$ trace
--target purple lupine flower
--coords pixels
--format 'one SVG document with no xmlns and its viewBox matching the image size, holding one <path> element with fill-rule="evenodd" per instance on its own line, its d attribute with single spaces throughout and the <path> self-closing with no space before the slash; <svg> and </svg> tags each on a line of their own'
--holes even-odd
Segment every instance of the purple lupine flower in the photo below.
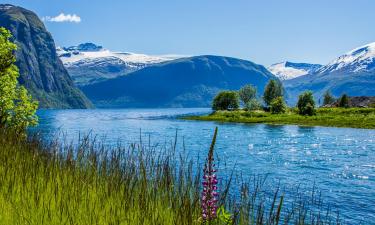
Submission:
<svg viewBox="0 0 375 225">
<path fill-rule="evenodd" d="M 203 172 L 204 172 L 202 185 L 203 185 L 202 197 L 201 199 L 202 213 L 202 217 L 205 222 L 210 221 L 216 218 L 217 214 L 217 207 L 218 197 L 217 186 L 218 182 L 215 167 L 213 154 L 214 152 L 214 147 L 216 140 L 217 132 L 217 128 L 216 126 L 213 138 Z"/>
</svg>

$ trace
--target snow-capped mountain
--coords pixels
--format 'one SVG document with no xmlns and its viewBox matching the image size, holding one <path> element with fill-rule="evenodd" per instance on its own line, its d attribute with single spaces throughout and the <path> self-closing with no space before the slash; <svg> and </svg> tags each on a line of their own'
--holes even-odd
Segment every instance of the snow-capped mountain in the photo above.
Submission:
<svg viewBox="0 0 375 225">
<path fill-rule="evenodd" d="M 116 52 L 105 49 L 101 46 L 96 45 L 92 43 L 86 43 L 75 46 L 67 47 L 57 47 L 57 53 L 73 79 L 77 85 L 81 86 L 84 85 L 98 82 L 106 79 L 113 78 L 130 73 L 148 66 L 163 62 L 180 58 L 179 56 L 171 55 L 155 56 L 125 52 Z"/>
<path fill-rule="evenodd" d="M 327 90 L 337 97 L 340 96 L 344 93 L 350 96 L 375 96 L 375 42 L 363 46 L 355 49 L 339 57 L 328 64 L 322 67 L 312 74 L 307 76 L 301 76 L 294 79 L 286 80 L 284 84 L 289 96 L 289 102 L 296 102 L 299 94 L 307 89 L 313 91 L 316 99 L 321 99 L 323 95 Z"/>
<path fill-rule="evenodd" d="M 322 74 L 326 74 L 334 72 L 356 73 L 365 72 L 370 72 L 375 71 L 375 42 L 363 46 L 355 49 L 339 57 L 328 64 L 328 65 L 324 66 L 317 71 L 317 73 Z"/>
<path fill-rule="evenodd" d="M 311 74 L 317 71 L 322 65 L 317 64 L 299 63 L 295 63 L 286 61 L 286 62 L 277 63 L 270 66 L 267 69 L 281 80 L 287 80 L 295 78 L 303 75 L 310 74 Z"/>
</svg>

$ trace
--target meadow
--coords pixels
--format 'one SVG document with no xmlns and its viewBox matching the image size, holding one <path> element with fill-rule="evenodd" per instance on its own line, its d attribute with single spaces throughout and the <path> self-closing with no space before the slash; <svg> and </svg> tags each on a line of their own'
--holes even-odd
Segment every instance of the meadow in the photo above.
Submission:
<svg viewBox="0 0 375 225">
<path fill-rule="evenodd" d="M 232 111 L 216 111 L 209 115 L 184 117 L 184 119 L 213 121 L 226 122 L 255 123 L 280 124 L 290 124 L 312 126 L 346 127 L 373 129 L 375 128 L 375 108 L 318 108 L 316 111 L 316 115 L 310 116 L 303 116 L 298 114 L 297 109 L 291 107 L 286 113 L 280 114 L 272 114 L 272 113 L 259 110 L 253 111 L 238 110 Z"/>
</svg>

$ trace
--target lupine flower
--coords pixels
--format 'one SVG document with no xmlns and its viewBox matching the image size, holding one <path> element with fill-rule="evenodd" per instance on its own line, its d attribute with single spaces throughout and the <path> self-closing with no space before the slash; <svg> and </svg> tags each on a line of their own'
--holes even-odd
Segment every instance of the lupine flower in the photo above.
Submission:
<svg viewBox="0 0 375 225">
<path fill-rule="evenodd" d="M 215 173 L 216 173 L 213 154 L 214 152 L 214 147 L 216 140 L 217 132 L 217 128 L 216 126 L 213 138 L 203 171 L 204 172 L 202 186 L 203 184 L 202 199 L 201 197 L 202 213 L 202 217 L 205 222 L 213 220 L 217 217 L 217 208 L 218 196 L 217 187 L 218 181 Z"/>
</svg>

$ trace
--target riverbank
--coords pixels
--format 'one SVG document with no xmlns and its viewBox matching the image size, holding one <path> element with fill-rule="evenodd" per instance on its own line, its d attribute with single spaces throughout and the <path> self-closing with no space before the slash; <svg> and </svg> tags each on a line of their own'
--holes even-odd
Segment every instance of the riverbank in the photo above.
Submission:
<svg viewBox="0 0 375 225">
<path fill-rule="evenodd" d="M 344 127 L 356 128 L 375 129 L 375 108 L 319 108 L 314 116 L 300 116 L 294 108 L 283 114 L 272 114 L 268 112 L 260 111 L 246 111 L 242 110 L 234 111 L 218 111 L 209 115 L 184 117 L 184 119 L 191 120 L 213 121 L 224 122 L 253 123 L 282 124 L 288 124 L 312 126 Z"/>
</svg>

